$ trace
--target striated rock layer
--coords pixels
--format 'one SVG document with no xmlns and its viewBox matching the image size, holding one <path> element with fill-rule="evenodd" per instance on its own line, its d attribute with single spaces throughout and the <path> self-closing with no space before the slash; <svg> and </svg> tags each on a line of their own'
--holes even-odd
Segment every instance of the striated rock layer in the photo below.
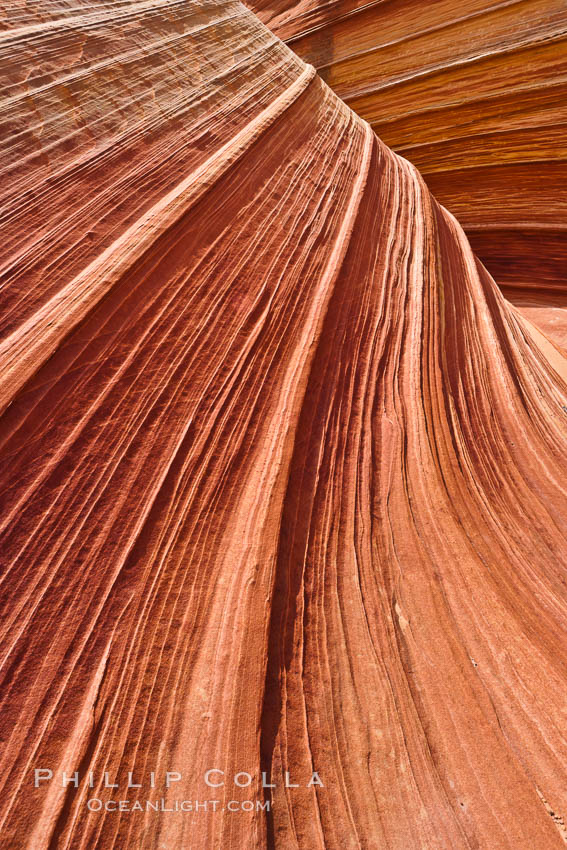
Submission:
<svg viewBox="0 0 567 850">
<path fill-rule="evenodd" d="M 477 253 L 506 294 L 562 346 L 567 345 L 567 7 L 564 0 L 437 0 L 428 3 L 423 0 L 334 0 L 322 4 L 319 0 L 247 0 L 248 5 L 306 61 L 312 63 L 340 97 L 371 124 L 382 140 L 417 166 L 435 196 L 457 216 Z"/>
<path fill-rule="evenodd" d="M 5 83 L 2 110 L 2 352 L 0 440 L 2 511 L 1 848 L 222 850 L 248 848 L 444 850 L 563 847 L 567 801 L 565 703 L 567 649 L 565 608 L 567 383 L 562 355 L 505 300 L 452 217 L 431 196 L 414 166 L 391 152 L 321 80 L 239 3 L 223 0 L 6 4 L 0 57 Z M 220 800 L 217 812 L 88 811 L 87 800 Z M 227 811 L 229 800 L 269 802 L 271 810 Z M 225 771 L 226 785 L 211 790 L 202 777 L 210 768 Z M 53 770 L 53 779 L 33 788 L 34 769 Z M 237 787 L 231 777 L 249 772 L 251 787 Z M 81 781 L 62 788 L 61 771 Z M 126 790 L 128 771 L 142 790 Z M 181 775 L 164 788 L 165 771 Z"/>
</svg>

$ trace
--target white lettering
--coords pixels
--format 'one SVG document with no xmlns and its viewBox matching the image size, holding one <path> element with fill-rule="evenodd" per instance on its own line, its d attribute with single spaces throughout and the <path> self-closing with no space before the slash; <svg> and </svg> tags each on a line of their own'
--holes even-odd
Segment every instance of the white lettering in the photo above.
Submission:
<svg viewBox="0 0 567 850">
<path fill-rule="evenodd" d="M 50 780 L 53 776 L 52 770 L 48 769 L 34 769 L 34 787 L 39 787 L 40 781 L 45 781 Z"/>
<path fill-rule="evenodd" d="M 307 783 L 307 787 L 311 787 L 313 785 L 317 785 L 321 787 L 325 787 L 317 772 L 314 772 L 308 784 Z"/>
<path fill-rule="evenodd" d="M 216 773 L 220 774 L 224 777 L 224 771 L 217 769 L 211 769 L 206 771 L 205 776 L 205 780 L 206 784 L 210 787 L 220 787 L 224 785 L 224 780 L 218 783 L 210 782 L 209 778 L 211 774 Z"/>
<path fill-rule="evenodd" d="M 180 773 L 176 771 L 171 772 L 167 771 L 166 774 L 166 787 L 169 788 L 172 782 L 176 782 L 181 781 L 182 777 Z"/>
</svg>

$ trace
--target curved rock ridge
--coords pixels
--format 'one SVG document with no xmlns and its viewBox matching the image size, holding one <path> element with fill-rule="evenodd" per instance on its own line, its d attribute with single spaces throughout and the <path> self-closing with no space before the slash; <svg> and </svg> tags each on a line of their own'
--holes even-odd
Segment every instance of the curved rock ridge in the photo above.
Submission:
<svg viewBox="0 0 567 850">
<path fill-rule="evenodd" d="M 189 850 L 381 850 L 559 849 L 566 839 L 565 637 L 567 374 L 563 357 L 501 294 L 452 215 L 435 201 L 414 166 L 394 153 L 321 80 L 239 3 L 226 0 L 81 3 L 5 4 L 0 59 L 4 75 L 2 217 L 1 533 L 1 847 L 40 850 Z M 160 810 L 115 810 L 118 800 L 159 802 Z M 213 801 L 218 807 L 175 812 L 178 801 Z"/>
<path fill-rule="evenodd" d="M 333 0 L 324 4 L 316 0 L 247 0 L 251 9 L 304 60 L 311 63 L 342 99 L 372 125 L 383 141 L 417 166 L 432 192 L 460 220 L 474 249 L 508 297 L 564 348 L 567 342 L 567 24 L 567 7 L 563 0 L 437 0 L 433 3 L 420 0 Z"/>
</svg>

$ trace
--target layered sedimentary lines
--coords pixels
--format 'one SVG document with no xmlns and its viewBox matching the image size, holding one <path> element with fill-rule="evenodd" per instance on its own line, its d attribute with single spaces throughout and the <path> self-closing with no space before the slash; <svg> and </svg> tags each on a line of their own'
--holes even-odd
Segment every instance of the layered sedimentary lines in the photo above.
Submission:
<svg viewBox="0 0 567 850">
<path fill-rule="evenodd" d="M 473 253 L 457 221 L 433 200 L 415 168 L 395 154 L 305 65 L 238 2 L 6 5 L 0 53 L 4 77 L 2 219 L 1 533 L 1 847 L 20 848 L 165 848 L 301 850 L 562 847 L 565 831 L 565 580 L 567 391 L 564 358 L 505 299 Z M 149 800 L 171 810 L 178 801 L 220 801 L 199 811 L 105 811 L 104 802 Z M 225 786 L 208 788 L 203 775 L 212 768 L 224 772 Z M 54 772 L 34 789 L 34 769 Z M 233 784 L 237 773 L 250 774 L 251 786 Z M 78 771 L 79 787 L 60 781 Z M 254 803 L 230 812 L 229 801 Z"/>
<path fill-rule="evenodd" d="M 324 79 L 390 146 L 417 166 L 435 196 L 457 216 L 477 253 L 507 295 L 562 346 L 567 336 L 566 291 L 567 221 L 567 8 L 562 0 L 470 0 L 457 4 L 448 0 L 428 4 L 419 0 L 381 0 L 370 2 L 339 0 L 331 3 L 249 0 L 248 5 L 305 60 L 315 65 Z"/>
</svg>

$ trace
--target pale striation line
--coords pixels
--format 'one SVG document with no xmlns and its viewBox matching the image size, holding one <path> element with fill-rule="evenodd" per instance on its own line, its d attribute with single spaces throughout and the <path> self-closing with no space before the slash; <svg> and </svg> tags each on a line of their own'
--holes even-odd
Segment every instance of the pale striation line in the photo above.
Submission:
<svg viewBox="0 0 567 850">
<path fill-rule="evenodd" d="M 0 361 L 5 364 L 0 381 L 0 414 L 10 403 L 16 394 L 54 352 L 62 341 L 101 300 L 132 266 L 234 165 L 256 141 L 304 92 L 316 76 L 314 66 L 307 65 L 298 78 L 252 121 L 152 207 L 89 265 L 53 297 L 0 345 Z"/>
</svg>

